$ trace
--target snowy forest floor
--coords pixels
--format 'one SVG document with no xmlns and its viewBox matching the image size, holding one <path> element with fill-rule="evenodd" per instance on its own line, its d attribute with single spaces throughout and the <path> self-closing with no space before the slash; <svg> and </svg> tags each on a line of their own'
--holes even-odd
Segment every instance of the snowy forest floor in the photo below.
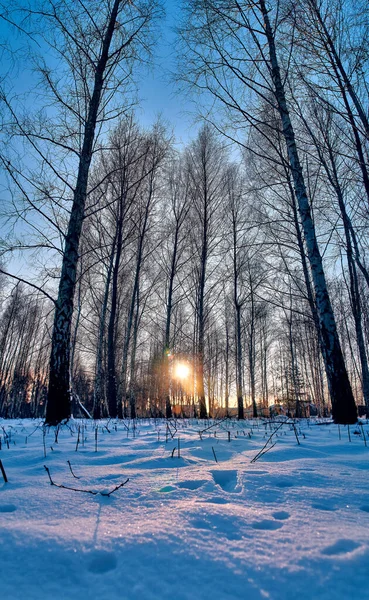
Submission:
<svg viewBox="0 0 369 600">
<path fill-rule="evenodd" d="M 1 457 L 9 482 L 0 482 L 0 596 L 2 600 L 87 599 L 112 600 L 203 600 L 207 599 L 284 600 L 369 598 L 369 425 L 350 427 L 351 443 L 347 428 L 312 420 L 300 422 L 295 429 L 289 424 L 254 422 L 177 421 L 177 432 L 173 420 L 167 432 L 165 420 L 139 420 L 135 428 L 127 422 L 102 421 L 98 423 L 96 452 L 95 423 L 76 419 L 59 429 L 57 444 L 55 428 L 43 429 L 42 423 L 31 420 L 0 420 Z M 83 493 L 51 486 L 44 464 L 55 483 L 97 493 Z M 267 445 L 270 450 L 251 463 L 277 426 L 277 431 Z M 109 496 L 105 495 L 124 482 L 128 482 Z M 364 443 L 364 431 L 368 441 L 368 448 Z M 80 439 L 77 452 L 78 428 Z"/>
</svg>

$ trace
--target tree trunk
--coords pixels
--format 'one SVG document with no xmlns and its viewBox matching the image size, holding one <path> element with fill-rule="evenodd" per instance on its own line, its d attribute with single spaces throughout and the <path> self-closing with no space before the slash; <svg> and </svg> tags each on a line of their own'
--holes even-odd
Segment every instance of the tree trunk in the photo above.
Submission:
<svg viewBox="0 0 369 600">
<path fill-rule="evenodd" d="M 169 280 L 169 284 L 167 300 L 166 322 L 165 335 L 165 339 L 163 359 L 165 395 L 165 413 L 167 419 L 172 418 L 172 411 L 170 395 L 169 359 L 168 354 L 170 350 L 170 335 L 173 299 L 173 288 L 177 262 L 178 240 L 180 222 L 177 218 L 176 223 L 175 236 L 174 241 L 173 250 Z"/>
<path fill-rule="evenodd" d="M 250 380 L 250 386 L 252 405 L 253 414 L 253 418 L 257 418 L 258 416 L 256 401 L 255 369 L 255 314 L 254 296 L 252 280 L 251 274 L 250 272 L 249 280 L 250 286 L 251 308 L 250 338 L 249 341 L 249 358 Z"/>
<path fill-rule="evenodd" d="M 69 223 L 65 242 L 57 302 L 55 309 L 50 362 L 48 395 L 46 415 L 46 424 L 55 425 L 70 417 L 71 413 L 70 382 L 70 351 L 71 327 L 78 258 L 79 258 L 79 245 L 84 215 L 89 173 L 95 136 L 95 130 L 104 82 L 104 75 L 108 60 L 110 47 L 114 32 L 119 7 L 121 0 L 115 0 L 112 9 L 107 28 L 102 44 L 101 54 L 96 66 L 93 92 L 89 103 L 88 114 L 84 130 L 82 149 L 80 155 L 77 179 Z"/>
<path fill-rule="evenodd" d="M 112 276 L 114 260 L 116 238 L 114 238 L 112 248 L 106 280 L 104 296 L 103 301 L 100 318 L 96 362 L 95 384 L 94 389 L 93 419 L 100 419 L 102 415 L 102 399 L 103 395 L 102 391 L 103 383 L 103 353 L 104 339 L 106 319 L 110 289 L 110 284 Z"/>
<path fill-rule="evenodd" d="M 128 352 L 130 344 L 136 304 L 143 258 L 144 241 L 147 231 L 149 212 L 152 196 L 152 189 L 146 205 L 145 210 L 142 228 L 139 236 L 138 245 L 136 267 L 135 275 L 131 299 L 128 315 L 123 351 L 121 382 L 121 400 L 117 399 L 117 409 L 119 418 L 123 418 L 123 409 L 122 402 L 126 408 L 127 388 Z M 135 418 L 131 413 L 131 418 Z"/>
<path fill-rule="evenodd" d="M 233 245 L 233 298 L 236 315 L 236 387 L 237 403 L 238 419 L 243 421 L 244 417 L 243 384 L 243 364 L 242 341 L 241 312 L 242 307 L 239 300 L 238 278 L 239 274 L 239 267 L 237 263 L 237 217 L 235 207 L 232 207 L 232 223 Z"/>
<path fill-rule="evenodd" d="M 296 145 L 295 136 L 288 109 L 277 57 L 273 32 L 264 0 L 258 0 L 264 20 L 266 37 L 268 42 L 272 76 L 275 88 L 275 97 L 277 101 L 289 158 L 301 220 L 305 238 L 315 291 L 316 302 L 322 339 L 323 353 L 327 377 L 332 403 L 332 414 L 335 422 L 344 424 L 357 422 L 357 411 L 350 383 L 348 377 L 337 332 L 335 320 L 328 292 L 324 273 L 322 260 L 319 250 L 305 183 Z"/>
<path fill-rule="evenodd" d="M 117 229 L 116 251 L 115 260 L 112 278 L 112 291 L 110 313 L 108 328 L 107 345 L 108 386 L 108 405 L 109 415 L 111 418 L 122 417 L 118 410 L 117 393 L 116 355 L 116 324 L 118 301 L 118 280 L 122 250 L 124 208 L 124 201 L 122 196 L 120 202 Z"/>
<path fill-rule="evenodd" d="M 361 368 L 361 383 L 365 404 L 369 409 L 369 370 L 362 323 L 362 315 L 361 300 L 354 252 L 354 248 L 358 249 L 356 234 L 346 209 L 344 194 L 340 181 L 335 152 L 329 136 L 328 123 L 326 123 L 323 131 L 323 123 L 320 130 L 329 158 L 329 165 L 321 146 L 320 141 L 306 123 L 306 125 L 317 149 L 318 155 L 326 173 L 328 179 L 337 197 L 339 207 L 343 224 L 346 243 L 346 251 L 350 283 L 349 289 L 352 311 L 355 323 L 356 339 L 359 353 Z M 361 271 L 368 275 L 363 264 Z"/>
<path fill-rule="evenodd" d="M 136 301 L 134 323 L 133 328 L 132 343 L 132 347 L 130 361 L 130 370 L 129 393 L 130 411 L 130 415 L 131 419 L 135 419 L 137 415 L 135 388 L 136 357 L 137 343 L 139 320 L 140 298 L 139 282 L 138 281 L 136 296 Z"/>
<path fill-rule="evenodd" d="M 225 416 L 228 417 L 229 415 L 229 386 L 230 388 L 229 381 L 229 329 L 227 316 L 226 314 L 225 323 L 225 336 L 226 334 L 225 346 L 225 395 L 224 393 L 225 399 Z"/>
<path fill-rule="evenodd" d="M 236 372 L 236 388 L 237 401 L 238 419 L 244 420 L 244 410 L 242 385 L 243 379 L 243 368 L 242 345 L 242 340 L 241 317 L 241 307 L 237 302 L 236 307 L 236 347 L 237 351 Z"/>
<path fill-rule="evenodd" d="M 198 342 L 197 365 L 197 390 L 199 402 L 200 419 L 207 419 L 207 412 L 204 385 L 204 346 L 205 324 L 205 309 L 204 305 L 206 269 L 207 261 L 207 213 L 206 198 L 205 201 L 205 211 L 204 220 L 203 237 L 200 273 L 198 308 Z"/>
</svg>

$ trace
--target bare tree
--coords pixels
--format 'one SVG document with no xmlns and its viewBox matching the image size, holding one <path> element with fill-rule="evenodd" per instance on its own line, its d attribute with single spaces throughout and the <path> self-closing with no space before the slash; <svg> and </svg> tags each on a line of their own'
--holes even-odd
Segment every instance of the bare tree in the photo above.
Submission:
<svg viewBox="0 0 369 600">
<path fill-rule="evenodd" d="M 204 383 L 204 359 L 206 323 L 209 309 L 206 305 L 206 289 L 210 279 L 210 273 L 214 276 L 216 269 L 209 261 L 212 253 L 219 242 L 219 224 L 220 210 L 224 186 L 224 152 L 213 131 L 209 126 L 205 126 L 199 133 L 197 138 L 191 145 L 188 151 L 187 158 L 190 181 L 189 190 L 192 210 L 191 235 L 195 265 L 195 292 L 196 296 L 195 309 L 195 314 L 197 330 L 196 359 L 196 385 L 200 411 L 200 418 L 207 418 L 207 413 Z"/>
<path fill-rule="evenodd" d="M 349 423 L 356 422 L 357 412 L 343 357 L 327 286 L 322 259 L 318 244 L 308 193 L 289 109 L 285 83 L 288 72 L 282 74 L 276 39 L 279 29 L 278 15 L 279 1 L 274 11 L 267 7 L 265 0 L 254 2 L 230 2 L 206 0 L 194 0 L 188 4 L 187 25 L 182 36 L 192 59 L 192 78 L 199 87 L 205 87 L 238 120 L 242 118 L 254 127 L 258 128 L 258 120 L 248 107 L 245 91 L 268 102 L 277 110 L 284 139 L 301 221 L 312 277 L 321 333 L 323 354 L 332 403 L 333 416 L 336 422 Z"/>
<path fill-rule="evenodd" d="M 171 331 L 172 327 L 173 311 L 175 304 L 176 282 L 183 258 L 183 252 L 186 239 L 186 231 L 184 227 L 189 210 L 189 177 L 184 168 L 181 158 L 176 158 L 168 167 L 168 190 L 171 212 L 170 217 L 165 219 L 164 245 L 169 247 L 166 254 L 165 266 L 166 288 L 166 297 L 165 301 L 166 305 L 163 363 L 163 383 L 165 399 L 165 413 L 167 418 L 171 418 L 172 414 L 170 390 L 169 360 L 171 353 Z M 166 240 L 169 232 L 168 242 Z"/>
<path fill-rule="evenodd" d="M 37 29 L 59 64 L 58 69 L 53 69 L 44 62 L 40 67 L 42 78 L 56 110 L 57 117 L 42 118 L 42 113 L 36 121 L 18 118 L 8 99 L 3 98 L 18 133 L 24 137 L 47 168 L 59 182 L 59 189 L 63 186 L 71 197 L 71 206 L 68 212 L 66 235 L 61 230 L 63 251 L 60 280 L 54 320 L 50 365 L 48 403 L 46 420 L 50 425 L 70 417 L 70 384 L 69 380 L 71 329 L 80 237 L 84 218 L 90 167 L 94 152 L 98 149 L 97 142 L 99 135 L 104 134 L 104 124 L 113 119 L 127 107 L 127 101 L 117 100 L 121 91 L 127 91 L 132 79 L 133 66 L 147 51 L 148 35 L 158 8 L 155 1 L 134 3 L 124 0 L 107 0 L 102 4 L 92 0 L 85 4 L 62 0 L 55 2 L 48 0 L 20 13 L 20 18 L 26 18 L 31 32 L 37 21 Z M 19 187 L 23 174 L 10 171 Z M 45 197 L 52 196 L 51 185 L 42 191 Z M 74 181 L 69 181 L 68 172 L 72 168 L 75 174 Z M 56 206 L 56 198 L 51 200 Z"/>
</svg>

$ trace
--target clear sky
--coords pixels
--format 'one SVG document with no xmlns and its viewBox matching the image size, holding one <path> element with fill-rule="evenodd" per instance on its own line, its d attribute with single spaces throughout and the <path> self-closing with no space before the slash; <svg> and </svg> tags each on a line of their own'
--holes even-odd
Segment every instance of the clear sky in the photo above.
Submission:
<svg viewBox="0 0 369 600">
<path fill-rule="evenodd" d="M 176 70 L 175 47 L 175 28 L 178 24 L 181 16 L 180 6 L 182 0 L 164 0 L 165 16 L 161 24 L 161 34 L 155 48 L 153 65 L 149 73 L 142 77 L 139 83 L 140 108 L 138 112 L 141 121 L 145 124 L 151 124 L 160 112 L 167 122 L 173 127 L 177 142 L 185 143 L 196 135 L 197 127 L 195 123 L 194 106 L 190 101 L 189 97 L 182 93 L 178 93 L 178 88 L 173 80 L 173 74 Z"/>
</svg>

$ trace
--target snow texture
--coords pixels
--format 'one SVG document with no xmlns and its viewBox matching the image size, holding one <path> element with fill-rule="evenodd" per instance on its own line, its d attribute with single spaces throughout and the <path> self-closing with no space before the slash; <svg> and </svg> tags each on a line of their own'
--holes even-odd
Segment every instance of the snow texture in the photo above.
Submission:
<svg viewBox="0 0 369 600">
<path fill-rule="evenodd" d="M 0 482 L 0 596 L 2 600 L 80 600 L 84 598 L 104 600 L 236 600 L 330 600 L 369 599 L 369 443 L 365 447 L 363 431 L 369 441 L 369 426 L 350 427 L 350 442 L 347 428 L 320 421 L 304 421 L 297 426 L 299 445 L 293 427 L 288 424 L 281 426 L 267 447 L 276 444 L 255 462 L 251 462 L 277 426 L 259 421 L 240 423 L 223 421 L 200 433 L 214 422 L 186 421 L 171 422 L 169 430 L 163 420 L 138 421 L 135 427 L 129 422 L 102 421 L 97 424 L 97 452 L 95 448 L 95 422 L 73 420 L 63 427 L 45 429 L 38 421 L 0 421 L 2 446 L 0 454 L 9 482 Z M 55 483 L 93 492 L 83 493 L 51 485 L 44 464 Z M 129 478 L 124 486 L 106 495 Z M 78 428 L 81 436 L 77 451 Z"/>
</svg>

